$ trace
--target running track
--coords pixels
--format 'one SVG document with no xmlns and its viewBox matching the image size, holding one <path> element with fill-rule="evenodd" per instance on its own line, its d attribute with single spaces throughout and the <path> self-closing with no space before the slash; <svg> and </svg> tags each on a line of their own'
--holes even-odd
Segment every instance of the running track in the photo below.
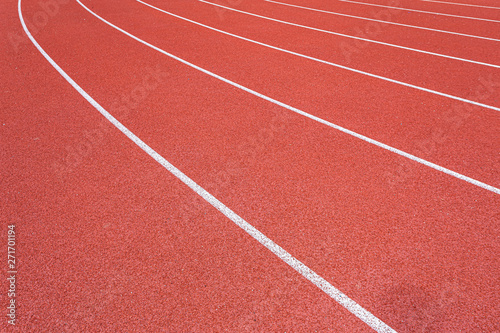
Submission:
<svg viewBox="0 0 500 333">
<path fill-rule="evenodd" d="M 259 0 L 212 1 L 116 0 L 59 0 L 55 2 L 6 0 L 0 6 L 2 26 L 1 191 L 2 246 L 7 253 L 7 225 L 16 225 L 17 249 L 17 325 L 9 325 L 3 315 L 2 331 L 25 332 L 458 332 L 499 332 L 500 113 L 500 8 L 496 0 L 469 0 L 460 4 L 421 0 L 365 1 L 285 0 L 282 4 Z M 435 56 L 428 52 L 495 65 L 491 66 Z M 6 314 L 8 284 L 1 293 Z M 374 41 L 425 51 L 421 52 L 388 46 Z M 391 21 L 388 25 L 358 17 Z"/>
</svg>

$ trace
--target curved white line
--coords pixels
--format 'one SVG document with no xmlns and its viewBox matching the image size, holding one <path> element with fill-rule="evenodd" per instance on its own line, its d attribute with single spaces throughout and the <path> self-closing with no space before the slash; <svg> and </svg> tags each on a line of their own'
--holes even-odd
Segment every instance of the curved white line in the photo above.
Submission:
<svg viewBox="0 0 500 333">
<path fill-rule="evenodd" d="M 461 33 L 444 30 L 430 28 L 399 23 L 369 18 L 368 17 L 356 16 L 330 11 L 307 7 L 286 3 L 270 0 L 264 0 L 264 1 L 277 4 L 293 7 L 319 12 L 340 16 L 370 21 L 393 25 L 406 27 L 436 32 L 455 35 L 473 38 L 493 41 L 500 42 L 500 39 Z"/>
<path fill-rule="evenodd" d="M 451 17 L 468 19 L 475 20 L 491 22 L 500 23 L 500 21 L 496 20 L 481 18 L 465 16 L 449 14 L 435 12 L 425 11 L 413 9 L 398 7 L 383 5 L 369 3 L 350 0 L 336 0 L 338 1 L 350 3 L 360 4 L 370 6 L 389 8 L 408 11 L 415 12 L 437 15 Z"/>
<path fill-rule="evenodd" d="M 202 0 L 198 0 L 200 2 L 215 6 L 248 15 L 268 20 L 293 26 L 329 34 L 368 42 L 401 49 L 435 56 L 480 65 L 500 69 L 500 65 L 491 64 L 458 57 L 451 56 L 437 53 L 413 48 L 388 43 L 369 39 L 335 32 L 303 25 L 285 21 L 244 11 Z M 148 4 L 142 1 L 136 0 L 139 2 L 148 5 Z"/>
<path fill-rule="evenodd" d="M 420 0 L 418 1 L 429 2 L 439 3 L 453 5 L 465 6 L 483 8 L 496 9 L 500 9 L 500 7 L 496 7 L 480 5 L 471 4 L 461 3 L 450 2 L 446 1 L 428 0 Z"/>
<path fill-rule="evenodd" d="M 24 21 L 21 9 L 21 0 L 19 0 L 18 5 L 19 17 L 24 30 L 31 41 L 38 50 L 45 58 L 59 73 L 76 90 L 110 122 L 145 152 L 200 196 L 264 246 L 299 273 L 360 319 L 378 332 L 389 333 L 397 332 L 362 307 L 305 265 L 231 210 L 216 198 L 179 170 L 145 143 L 115 118 L 99 104 L 85 91 L 47 54 L 30 33 Z M 80 3 L 84 8 L 89 9 Z"/>
<path fill-rule="evenodd" d="M 497 111 L 500 111 L 500 108 L 493 106 L 477 102 L 456 96 L 444 93 L 396 80 L 359 70 L 349 67 L 316 58 L 267 44 L 234 34 L 188 19 L 166 11 L 146 3 L 140 0 L 135 0 L 156 10 L 180 19 L 203 27 L 226 35 L 250 42 L 259 45 L 290 54 L 321 63 L 371 77 L 379 79 L 400 85 L 412 88 L 445 97 L 467 103 Z"/>
<path fill-rule="evenodd" d="M 82 4 L 80 0 L 75 0 L 91 14 L 106 24 L 110 26 L 135 40 L 161 53 L 186 65 L 233 86 L 244 91 L 299 114 L 330 127 L 352 136 L 402 156 L 454 177 L 465 181 L 482 188 L 500 195 L 500 189 L 497 188 L 443 167 L 390 146 L 337 125 L 281 102 L 220 76 L 165 51 L 143 40 L 116 26 L 98 15 Z"/>
</svg>

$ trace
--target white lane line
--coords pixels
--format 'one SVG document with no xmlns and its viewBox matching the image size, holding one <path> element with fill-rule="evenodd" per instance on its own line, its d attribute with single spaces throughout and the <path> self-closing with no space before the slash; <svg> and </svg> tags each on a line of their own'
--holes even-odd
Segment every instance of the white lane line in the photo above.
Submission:
<svg viewBox="0 0 500 333">
<path fill-rule="evenodd" d="M 485 66 L 496 68 L 500 69 L 500 65 L 498 65 L 482 62 L 446 55 L 423 50 L 402 46 L 369 39 L 335 32 L 303 25 L 285 21 L 244 11 L 221 5 L 207 1 L 203 0 L 198 0 L 200 2 L 237 12 L 248 15 L 276 22 L 298 27 L 320 32 L 339 36 L 368 42 L 382 45 L 406 50 L 421 53 L 440 57 Z M 137 0 L 142 3 L 148 5 L 141 1 Z"/>
<path fill-rule="evenodd" d="M 336 12 L 307 7 L 286 3 L 270 0 L 264 0 L 264 1 L 277 4 L 313 11 L 335 15 L 340 16 L 370 21 L 393 25 L 406 27 L 436 32 L 455 35 L 472 38 L 481 39 L 500 42 L 500 39 L 474 35 L 443 30 L 424 27 L 405 24 L 387 21 L 375 19 L 359 16 L 350 15 Z"/>
<path fill-rule="evenodd" d="M 224 31 L 177 15 L 166 11 L 146 3 L 140 0 L 136 0 L 136 1 L 154 9 L 180 19 L 203 27 L 226 35 L 250 42 L 259 45 L 283 52 L 328 65 L 375 78 L 379 79 L 400 85 L 412 88 L 452 99 L 471 104 L 500 112 L 500 108 L 470 100 L 456 96 L 440 92 L 430 89 L 403 82 L 378 75 L 366 72 L 349 67 L 323 60 L 274 46 L 260 42 Z"/>
<path fill-rule="evenodd" d="M 397 25 L 403 27 L 424 30 L 431 31 L 453 35 L 473 38 L 489 40 L 497 42 L 500 42 L 500 39 L 473 35 L 465 34 L 458 32 L 428 28 L 419 26 L 393 22 L 374 19 L 367 17 L 351 15 L 334 12 L 327 10 L 318 9 L 314 8 L 295 5 L 288 3 L 270 0 L 264 0 L 264 1 L 286 6 L 294 7 L 313 11 L 323 13 L 352 18 L 368 21 L 377 22 L 387 24 Z"/>
<path fill-rule="evenodd" d="M 137 41 L 169 57 L 206 74 L 256 96 L 294 112 L 325 125 L 362 140 L 412 160 L 454 177 L 465 181 L 482 188 L 500 195 L 500 189 L 440 166 L 408 153 L 375 140 L 352 131 L 291 106 L 276 100 L 232 81 L 200 67 L 165 51 L 139 38 L 109 22 L 92 11 L 80 2 L 80 0 L 76 0 L 81 6 L 94 16 L 103 22 Z"/>
<path fill-rule="evenodd" d="M 436 15 L 451 17 L 468 19 L 475 20 L 491 22 L 500 23 L 500 21 L 498 20 L 489 19 L 473 17 L 457 15 L 441 13 L 428 11 L 419 10 L 406 8 L 398 7 L 383 5 L 369 3 L 350 0 L 336 0 L 338 1 L 350 3 L 360 4 L 370 6 L 389 8 L 407 11 L 423 13 L 429 14 Z"/>
<path fill-rule="evenodd" d="M 18 1 L 18 11 L 20 20 L 24 30 L 34 45 L 45 58 L 73 87 L 76 90 L 110 122 L 145 152 L 200 196 L 273 253 L 303 276 L 360 319 L 378 332 L 385 333 L 396 333 L 393 329 L 351 299 L 274 242 L 230 209 L 208 192 L 174 166 L 145 143 L 122 124 L 107 111 L 85 91 L 47 54 L 30 33 L 24 21 L 21 9 L 21 0 Z M 78 1 L 82 6 L 88 10 L 85 6 Z"/>
<path fill-rule="evenodd" d="M 461 3 L 450 2 L 446 1 L 428 0 L 418 0 L 421 1 L 426 2 L 430 2 L 446 4 L 453 5 L 466 6 L 483 8 L 496 9 L 500 9 L 500 7 L 496 7 L 480 5 L 471 4 Z"/>
</svg>

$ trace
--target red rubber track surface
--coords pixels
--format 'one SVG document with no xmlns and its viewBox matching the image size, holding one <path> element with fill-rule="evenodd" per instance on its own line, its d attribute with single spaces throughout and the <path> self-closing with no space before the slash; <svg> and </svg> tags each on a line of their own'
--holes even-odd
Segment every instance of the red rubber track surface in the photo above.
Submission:
<svg viewBox="0 0 500 333">
<path fill-rule="evenodd" d="M 421 0 L 398 0 L 397 5 L 399 7 L 411 10 L 416 10 L 441 13 L 446 14 L 465 16 L 483 18 L 497 20 L 499 19 L 499 14 L 497 9 L 489 8 L 484 8 L 468 6 L 453 5 L 453 3 L 461 3 L 482 6 L 488 6 L 500 8 L 500 7 L 497 1 L 450 1 L 448 5 L 440 3 L 420 1 Z M 390 3 L 386 0 L 372 0 L 368 1 L 364 0 L 352 0 L 358 3 L 374 4 L 388 6 L 395 6 L 395 3 Z M 337 5 L 340 1 L 335 0 L 330 3 Z M 363 6 L 367 6 L 367 8 L 373 8 L 372 6 L 362 5 Z M 357 3 L 356 6 L 362 6 Z"/>
<path fill-rule="evenodd" d="M 499 332 L 499 195 L 427 167 L 306 118 L 222 82 L 143 45 L 96 19 L 74 1 L 61 2 L 42 25 L 39 2 L 23 0 L 22 12 L 37 42 L 83 89 L 144 142 L 280 246 L 398 332 Z M 15 0 L 0 4 L 2 25 L 1 136 L 1 243 L 7 258 L 7 225 L 16 225 L 16 281 L 17 323 L 12 327 L 4 316 L 0 330 L 10 332 L 369 332 L 373 330 L 257 242 L 142 151 L 81 97 L 48 63 L 23 33 Z M 82 3 L 113 24 L 170 53 L 263 94 L 354 131 L 490 185 L 500 187 L 500 113 L 339 69 L 227 36 L 172 17 L 132 0 L 86 1 Z M 348 60 L 339 50 L 339 44 L 350 40 L 264 20 L 193 1 L 149 0 L 155 6 L 224 31 L 361 70 L 500 107 L 500 70 L 370 44 L 361 46 Z M 375 39 L 500 65 L 497 43 L 386 26 Z M 268 16 L 345 33 L 367 23 L 251 0 L 222 4 Z M 396 21 L 500 38 L 498 24 L 403 13 Z M 456 14 L 498 19 L 499 11 L 402 0 L 400 6 Z M 370 8 L 337 1 L 293 1 L 297 4 L 370 17 Z M 3 278 L 2 307 L 7 314 L 7 280 Z M 476 4 L 495 5 L 495 1 L 481 1 Z M 4 262 L 1 276 L 8 277 Z"/>
<path fill-rule="evenodd" d="M 499 34 L 499 23 L 444 16 L 426 13 L 417 12 L 380 7 L 363 5 L 363 4 L 334 1 L 310 0 L 311 1 L 299 0 L 290 0 L 284 1 L 278 0 L 281 2 L 324 10 L 343 13 L 346 14 L 373 18 L 379 16 L 385 21 L 384 15 L 388 12 L 392 14 L 390 21 L 406 24 L 476 35 L 498 38 Z M 359 2 L 374 3 L 385 6 L 405 8 L 456 15 L 482 18 L 493 20 L 500 20 L 499 11 L 492 9 L 481 9 L 479 14 L 477 8 L 466 7 L 462 8 L 458 6 L 454 7 L 444 4 L 435 4 L 431 5 L 413 1 L 395 0 L 359 1 L 353 0 Z M 346 19 L 336 16 L 322 15 L 324 20 L 331 22 L 335 21 L 344 22 Z M 356 28 L 352 24 L 346 23 L 346 28 L 351 29 Z M 400 38 L 409 38 L 400 30 Z M 493 6 L 499 6 L 497 2 Z"/>
<path fill-rule="evenodd" d="M 498 46 L 490 41 L 444 33 L 388 24 L 318 12 L 261 1 L 211 1 L 211 2 L 244 11 L 285 21 L 340 33 L 418 49 L 448 55 L 500 65 L 500 55 L 493 51 L 486 51 Z M 175 9 L 184 15 L 203 20 L 222 29 L 229 28 L 236 33 L 244 33 L 249 36 L 258 36 L 263 33 L 267 38 L 272 38 L 284 28 L 287 38 L 274 37 L 282 45 L 292 45 L 298 50 L 314 51 L 333 60 L 343 61 L 356 66 L 360 63 L 368 65 L 365 61 L 370 60 L 376 64 L 390 59 L 381 56 L 374 47 L 376 45 L 297 28 L 293 28 L 296 34 L 290 35 L 285 31 L 291 31 L 291 27 L 256 18 L 249 20 L 249 16 L 232 14 L 229 10 L 212 6 L 208 6 L 206 11 L 186 11 L 185 5 L 180 5 L 175 8 L 171 3 L 167 5 L 160 1 L 148 2 L 166 8 Z M 395 9 L 375 7 L 367 9 L 363 7 L 355 11 L 342 10 L 335 4 L 323 1 L 295 1 L 279 1 L 279 2 L 366 18 L 473 35 L 500 39 L 500 24 L 456 19 L 452 21 L 453 25 L 449 27 L 441 26 L 443 17 L 431 17 L 429 22 L 412 21 L 408 18 L 404 18 L 405 12 Z M 415 54 L 392 48 L 376 46 L 391 53 L 395 60 L 401 60 L 397 55 L 404 57 L 405 62 L 397 62 L 397 66 L 404 66 Z M 439 58 L 432 57 L 428 62 L 432 63 L 437 62 L 435 67 L 444 66 L 442 73 L 448 71 L 454 76 L 457 70 L 450 71 L 449 67 L 461 64 L 447 59 L 446 64 L 440 62 Z M 435 79 L 451 79 L 445 75 L 426 75 L 427 71 L 417 73 L 423 77 L 428 76 Z M 483 23 L 487 23 L 484 31 L 476 29 Z M 249 25 L 241 25 L 240 20 L 244 20 Z M 402 7 L 403 3 L 395 2 L 396 6 Z M 309 39 L 313 34 L 319 37 Z M 267 34 L 269 28 L 273 34 Z M 321 44 L 315 44 L 319 38 Z M 197 5 L 203 8 L 204 4 Z"/>
</svg>

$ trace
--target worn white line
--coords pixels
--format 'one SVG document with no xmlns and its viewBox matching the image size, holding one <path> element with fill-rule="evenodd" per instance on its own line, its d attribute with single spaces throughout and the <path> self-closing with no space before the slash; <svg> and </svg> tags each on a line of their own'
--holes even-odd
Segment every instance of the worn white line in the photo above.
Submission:
<svg viewBox="0 0 500 333">
<path fill-rule="evenodd" d="M 380 20 L 366 17 L 351 15 L 330 11 L 313 8 L 285 3 L 272 0 L 264 0 L 264 1 L 277 4 L 293 7 L 299 8 L 312 11 L 330 14 L 338 16 L 353 18 L 363 20 L 371 21 L 386 24 L 399 26 L 417 29 L 430 31 L 448 34 L 461 36 L 466 37 L 480 39 L 493 41 L 500 42 L 500 39 L 493 38 L 462 33 L 425 27 L 405 24 L 388 21 Z"/>
<path fill-rule="evenodd" d="M 145 152 L 200 196 L 269 250 L 328 295 L 375 330 L 382 333 L 390 333 L 397 332 L 351 299 L 274 242 L 230 209 L 208 192 L 174 166 L 145 143 L 115 118 L 99 104 L 65 72 L 62 69 L 43 49 L 33 37 L 27 27 L 23 18 L 21 7 L 21 0 L 19 0 L 18 5 L 19 18 L 25 32 L 34 45 L 45 58 L 59 73 L 76 90 L 109 121 L 124 134 Z M 82 6 L 88 10 L 85 6 L 78 1 Z"/>
<path fill-rule="evenodd" d="M 169 15 L 220 33 L 246 41 L 259 45 L 283 52 L 328 65 L 371 77 L 379 79 L 400 85 L 452 99 L 471 104 L 497 111 L 500 111 L 499 107 L 492 106 L 445 93 L 411 84 L 363 71 L 327 61 L 317 58 L 281 48 L 247 38 L 218 29 L 183 17 L 169 12 L 146 3 L 140 0 L 136 0 L 140 3 Z"/>
<path fill-rule="evenodd" d="M 272 21 L 297 27 L 343 37 L 364 41 L 372 43 L 405 50 L 450 59 L 474 64 L 479 65 L 500 69 L 500 65 L 497 65 L 473 60 L 441 54 L 433 52 L 398 45 L 350 35 L 335 32 L 304 25 L 294 23 L 273 18 L 252 13 L 221 5 L 207 1 L 203 0 L 198 0 L 200 2 L 226 9 L 236 12 Z M 137 0 L 137 1 L 147 5 L 145 2 Z"/>
<path fill-rule="evenodd" d="M 383 5 L 369 3 L 350 0 L 336 0 L 338 1 L 350 3 L 360 4 L 370 6 L 389 8 L 407 11 L 414 12 L 424 13 L 429 14 L 443 16 L 459 18 L 474 20 L 484 21 L 491 22 L 500 23 L 500 21 L 496 20 L 481 18 L 466 16 L 457 15 L 442 13 L 427 11 L 413 9 L 407 8 L 398 7 Z"/>
<path fill-rule="evenodd" d="M 200 67 L 165 51 L 112 24 L 92 11 L 80 2 L 80 0 L 76 0 L 80 5 L 97 18 L 110 26 L 135 40 L 169 57 L 206 74 L 256 96 L 313 120 L 352 136 L 412 160 L 454 177 L 465 181 L 482 188 L 500 195 L 500 189 L 461 174 L 443 167 L 380 142 L 347 129 L 291 106 L 255 91 Z"/>
</svg>

